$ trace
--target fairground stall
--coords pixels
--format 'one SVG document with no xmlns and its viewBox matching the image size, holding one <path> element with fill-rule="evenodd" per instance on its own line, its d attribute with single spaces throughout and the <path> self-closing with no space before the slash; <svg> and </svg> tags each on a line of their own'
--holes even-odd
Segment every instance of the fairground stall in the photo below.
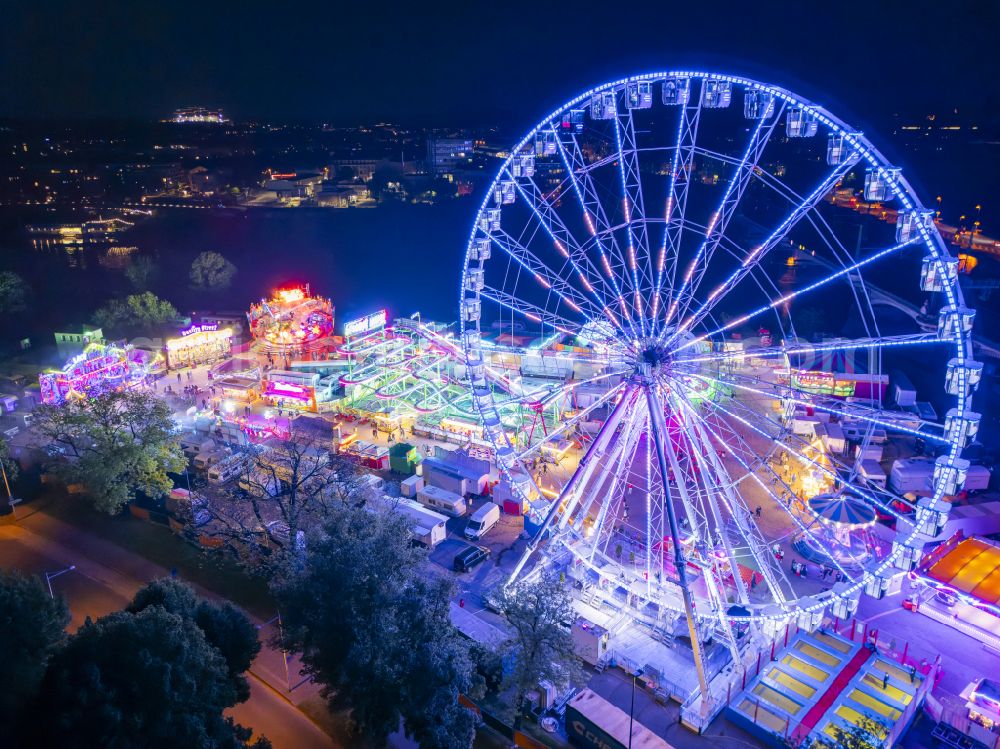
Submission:
<svg viewBox="0 0 1000 749">
<path fill-rule="evenodd" d="M 334 307 L 330 299 L 312 295 L 308 284 L 302 287 L 287 288 L 274 291 L 272 297 L 251 306 L 247 314 L 251 335 L 266 353 L 288 357 L 306 354 L 312 355 L 330 348 L 334 325 Z"/>
<path fill-rule="evenodd" d="M 232 355 L 232 328 L 221 328 L 216 324 L 206 323 L 198 325 L 192 325 L 180 332 L 178 337 L 165 340 L 165 349 L 168 369 L 174 369 L 205 364 L 216 364 Z"/>
<path fill-rule="evenodd" d="M 53 404 L 63 403 L 70 398 L 92 397 L 106 392 L 134 387 L 144 382 L 150 370 L 151 358 L 148 352 L 124 345 L 90 343 L 82 353 L 70 359 L 62 370 L 43 373 L 39 376 L 41 398 L 44 403 Z"/>
</svg>

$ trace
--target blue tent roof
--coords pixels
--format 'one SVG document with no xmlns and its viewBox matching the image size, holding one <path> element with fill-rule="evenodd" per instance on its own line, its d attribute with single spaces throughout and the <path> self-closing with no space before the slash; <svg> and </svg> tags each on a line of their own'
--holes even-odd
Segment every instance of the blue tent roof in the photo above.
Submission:
<svg viewBox="0 0 1000 749">
<path fill-rule="evenodd" d="M 848 526 L 861 526 L 870 525 L 875 522 L 876 516 L 875 510 L 859 498 L 848 495 L 819 495 L 809 500 L 808 504 L 812 512 L 823 521 L 833 524 Z"/>
</svg>

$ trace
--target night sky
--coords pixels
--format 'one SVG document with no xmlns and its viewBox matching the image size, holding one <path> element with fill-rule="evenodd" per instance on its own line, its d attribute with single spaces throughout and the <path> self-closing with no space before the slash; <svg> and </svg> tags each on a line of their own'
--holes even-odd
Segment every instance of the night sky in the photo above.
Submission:
<svg viewBox="0 0 1000 749">
<path fill-rule="evenodd" d="M 328 120 L 342 125 L 384 119 L 422 124 L 467 125 L 496 120 L 518 129 L 585 87 L 639 70 L 701 66 L 744 73 L 789 87 L 864 126 L 899 111 L 912 115 L 958 107 L 974 117 L 996 117 L 1000 107 L 1000 2 L 869 0 L 865 2 L 756 1 L 614 2 L 415 2 L 225 2 L 40 0 L 32 3 L 6 0 L 0 36 L 0 117 L 158 117 L 181 105 L 220 106 L 236 118 Z"/>
</svg>

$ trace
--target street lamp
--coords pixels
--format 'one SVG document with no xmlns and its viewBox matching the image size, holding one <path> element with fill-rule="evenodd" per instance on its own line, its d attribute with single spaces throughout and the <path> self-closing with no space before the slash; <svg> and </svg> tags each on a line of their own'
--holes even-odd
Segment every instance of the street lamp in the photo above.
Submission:
<svg viewBox="0 0 1000 749">
<path fill-rule="evenodd" d="M 632 745 L 633 720 L 634 712 L 634 704 L 636 679 L 643 675 L 643 670 L 640 668 L 635 671 L 632 675 L 632 682 L 631 699 L 629 719 L 628 749 L 631 749 Z"/>
<path fill-rule="evenodd" d="M 51 581 L 57 577 L 68 572 L 75 570 L 75 565 L 72 565 L 64 569 L 53 573 L 45 572 L 45 577 L 51 599 L 55 597 L 52 588 Z"/>
</svg>

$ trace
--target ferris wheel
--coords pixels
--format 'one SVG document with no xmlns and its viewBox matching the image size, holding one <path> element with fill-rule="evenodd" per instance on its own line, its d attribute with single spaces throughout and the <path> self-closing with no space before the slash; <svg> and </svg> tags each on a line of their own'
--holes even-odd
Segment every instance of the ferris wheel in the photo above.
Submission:
<svg viewBox="0 0 1000 749">
<path fill-rule="evenodd" d="M 965 307 L 958 281 L 960 270 L 906 179 L 863 136 L 823 108 L 781 88 L 735 76 L 688 71 L 660 72 L 618 80 L 585 92 L 545 117 L 509 152 L 479 209 L 467 247 L 460 298 L 463 342 L 473 398 L 505 479 L 524 503 L 533 537 L 512 579 L 557 565 L 607 606 L 616 607 L 653 628 L 667 617 L 687 618 L 693 645 L 712 635 L 737 652 L 741 633 L 755 627 L 772 633 L 792 620 L 814 629 L 827 611 L 844 618 L 855 611 L 860 593 L 882 597 L 899 573 L 913 568 L 926 541 L 939 533 L 970 465 L 960 455 L 979 427 L 970 403 L 983 367 L 972 359 L 973 311 Z M 532 381 L 560 376 L 551 429 L 528 436 L 504 419 L 504 406 Z M 888 486 L 884 470 L 894 457 L 910 457 L 928 473 L 922 490 L 901 495 Z M 787 559 L 804 559 L 808 576 L 790 573 Z M 931 404 L 913 404 L 914 388 Z"/>
</svg>

